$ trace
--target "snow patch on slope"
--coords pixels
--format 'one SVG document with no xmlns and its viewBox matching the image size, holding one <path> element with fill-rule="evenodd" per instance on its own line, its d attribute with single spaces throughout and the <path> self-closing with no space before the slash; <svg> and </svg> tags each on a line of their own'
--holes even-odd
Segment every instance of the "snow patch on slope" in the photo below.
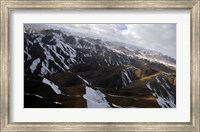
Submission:
<svg viewBox="0 0 200 132">
<path fill-rule="evenodd" d="M 81 79 L 82 79 L 85 84 L 89 85 L 89 82 L 81 77 L 82 76 L 76 75 Z"/>
<path fill-rule="evenodd" d="M 90 87 L 86 86 L 85 89 L 86 87 L 86 94 L 82 96 L 87 100 L 87 107 L 90 108 L 106 108 L 110 107 L 110 106 L 105 98 L 106 97 L 102 92 L 98 90 L 94 90 Z"/>
<path fill-rule="evenodd" d="M 59 87 L 49 80 L 45 78 L 44 78 L 42 82 L 48 85 L 53 89 L 56 94 L 61 94 L 61 89 L 60 91 Z"/>
<path fill-rule="evenodd" d="M 32 74 L 34 72 L 37 67 L 37 66 L 40 62 L 40 58 L 37 58 L 37 59 L 33 61 L 31 66 L 30 67 Z"/>
<path fill-rule="evenodd" d="M 131 83 L 133 81 L 134 77 L 134 72 L 136 68 L 132 66 L 130 67 L 129 67 L 125 69 L 124 69 L 121 71 L 122 81 L 123 86 L 127 86 L 126 85 Z"/>
<path fill-rule="evenodd" d="M 150 83 L 149 81 L 146 85 L 148 89 L 153 90 L 150 85 Z"/>
<path fill-rule="evenodd" d="M 24 93 L 26 94 L 24 95 L 30 95 L 35 96 L 39 98 L 44 98 L 42 96 L 35 94 Z"/>
</svg>

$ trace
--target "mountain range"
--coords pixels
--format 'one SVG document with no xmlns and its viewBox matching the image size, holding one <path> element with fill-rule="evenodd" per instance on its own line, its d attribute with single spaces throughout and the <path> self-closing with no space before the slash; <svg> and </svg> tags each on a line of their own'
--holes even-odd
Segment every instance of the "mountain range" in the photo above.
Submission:
<svg viewBox="0 0 200 132">
<path fill-rule="evenodd" d="M 64 29 L 53 26 L 42 24 L 24 24 L 24 107 L 27 108 L 176 108 L 176 60 L 159 52 L 139 47 L 134 45 L 121 42 L 115 42 L 96 38 L 86 37 L 79 34 L 70 33 L 70 32 Z"/>
</svg>

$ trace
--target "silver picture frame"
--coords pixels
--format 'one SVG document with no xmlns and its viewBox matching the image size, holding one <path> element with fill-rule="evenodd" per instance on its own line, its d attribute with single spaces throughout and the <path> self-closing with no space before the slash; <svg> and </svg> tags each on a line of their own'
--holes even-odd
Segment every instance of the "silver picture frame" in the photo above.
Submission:
<svg viewBox="0 0 200 132">
<path fill-rule="evenodd" d="M 200 28 L 200 0 L 178 0 L 174 1 L 170 0 L 150 1 L 136 0 L 138 1 L 127 0 L 123 1 L 117 0 L 106 1 L 100 0 L 102 1 L 96 0 L 97 1 L 89 0 L 72 1 L 60 0 L 53 0 L 55 1 L 47 0 L 43 1 L 35 0 L 37 1 L 27 0 L 0 0 L 1 4 L 0 8 L 1 12 L 1 33 L 0 42 L 1 40 L 0 49 L 0 85 L 1 91 L 0 95 L 1 121 L 1 131 L 189 131 L 196 132 L 200 131 L 200 99 L 199 101 L 200 93 Z M 89 123 L 84 122 L 74 123 L 65 122 L 65 123 L 54 122 L 36 123 L 27 122 L 21 123 L 13 123 L 9 121 L 9 98 L 10 78 L 13 74 L 9 72 L 10 59 L 9 52 L 10 44 L 9 46 L 10 38 L 9 25 L 10 21 L 9 16 L 13 10 L 19 10 L 22 9 L 46 9 L 50 10 L 59 9 L 65 10 L 63 9 L 170 9 L 190 9 L 191 31 L 190 35 L 191 41 L 191 53 L 190 57 L 191 63 L 190 62 L 191 72 L 191 78 L 190 82 L 191 86 L 191 122 L 175 122 L 171 123 L 159 122 L 156 123 L 152 122 L 145 122 L 147 123 L 139 122 L 134 123 L 132 122 L 126 123 L 114 122 L 110 123 L 106 122 L 100 123 L 95 122 Z"/>
</svg>

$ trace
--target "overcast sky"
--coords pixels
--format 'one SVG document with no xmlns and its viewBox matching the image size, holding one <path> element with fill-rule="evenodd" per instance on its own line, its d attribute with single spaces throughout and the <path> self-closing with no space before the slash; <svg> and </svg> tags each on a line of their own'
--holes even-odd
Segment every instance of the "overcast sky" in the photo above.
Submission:
<svg viewBox="0 0 200 132">
<path fill-rule="evenodd" d="M 174 58 L 176 58 L 176 24 L 58 24 L 54 24 L 54 25 L 63 27 L 70 31 L 71 32 L 82 34 L 86 36 L 95 37 L 97 37 L 113 41 L 119 41 L 128 43 L 148 49 L 150 49 L 155 50 L 168 55 Z"/>
</svg>

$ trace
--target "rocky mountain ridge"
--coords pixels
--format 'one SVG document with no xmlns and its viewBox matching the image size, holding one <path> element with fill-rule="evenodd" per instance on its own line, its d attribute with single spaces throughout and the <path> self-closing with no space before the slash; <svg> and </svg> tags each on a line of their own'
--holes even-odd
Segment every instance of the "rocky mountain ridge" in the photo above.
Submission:
<svg viewBox="0 0 200 132">
<path fill-rule="evenodd" d="M 25 25 L 24 30 L 24 50 L 25 96 L 30 101 L 25 101 L 25 107 L 105 107 L 172 107 L 176 107 L 175 94 L 175 90 L 176 86 L 175 81 L 175 75 L 176 71 L 174 59 L 160 53 L 139 48 L 127 48 L 126 45 L 121 44 L 115 44 L 115 42 L 107 42 L 100 39 L 87 38 L 79 36 L 74 36 L 67 32 L 63 32 L 62 30 L 48 28 L 39 30 L 39 28 L 35 29 L 29 25 Z M 120 99 L 124 103 L 112 103 Z M 142 105 L 141 106 L 137 104 L 137 99 Z M 41 100 L 37 102 L 33 100 Z M 128 101 L 125 104 L 124 101 Z"/>
</svg>

